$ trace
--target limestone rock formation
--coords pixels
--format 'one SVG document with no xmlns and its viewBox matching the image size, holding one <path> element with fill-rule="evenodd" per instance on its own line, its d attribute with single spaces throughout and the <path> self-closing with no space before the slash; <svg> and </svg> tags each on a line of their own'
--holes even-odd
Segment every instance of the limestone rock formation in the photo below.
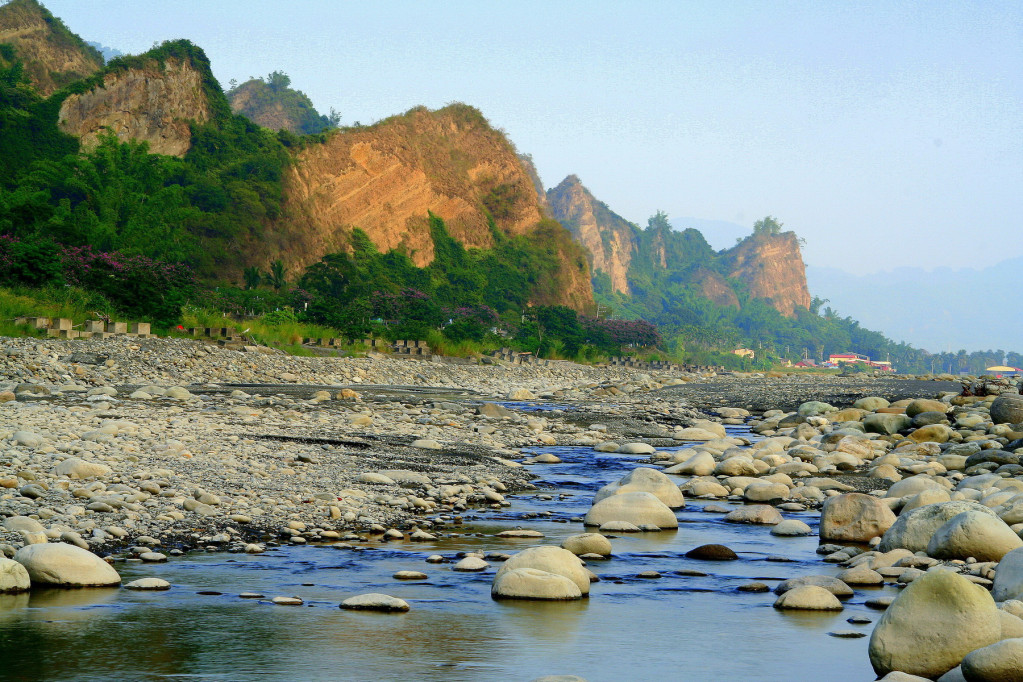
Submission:
<svg viewBox="0 0 1023 682">
<path fill-rule="evenodd" d="M 151 153 L 183 156 L 191 146 L 191 131 L 188 121 L 205 122 L 210 118 L 210 108 L 203 86 L 203 72 L 189 59 L 170 57 L 163 60 L 149 59 L 142 68 L 115 69 L 106 73 L 101 84 L 83 93 L 68 95 L 59 111 L 58 125 L 63 132 L 79 137 L 86 150 L 96 146 L 101 135 L 108 131 L 115 133 L 120 140 L 148 141 Z"/>
<path fill-rule="evenodd" d="M 104 61 L 102 55 L 76 35 L 70 32 L 65 25 L 35 0 L 13 0 L 0 7 L 0 42 L 14 46 L 17 59 L 21 61 L 31 82 L 42 95 L 47 96 L 69 83 L 96 73 L 103 67 Z"/>
</svg>

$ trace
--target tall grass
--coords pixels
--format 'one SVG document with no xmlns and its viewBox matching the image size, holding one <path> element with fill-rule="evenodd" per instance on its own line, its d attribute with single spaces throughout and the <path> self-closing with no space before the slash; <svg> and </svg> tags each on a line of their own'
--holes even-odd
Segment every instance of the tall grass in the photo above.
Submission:
<svg viewBox="0 0 1023 682">
<path fill-rule="evenodd" d="M 120 321 L 119 317 L 113 313 L 113 306 L 102 296 L 74 287 L 51 287 L 40 289 L 24 287 L 0 287 L 0 336 L 44 336 L 46 332 L 26 325 L 15 325 L 14 320 L 19 317 L 71 318 L 79 325 L 87 319 L 96 319 L 103 315 L 109 316 L 111 320 Z"/>
</svg>

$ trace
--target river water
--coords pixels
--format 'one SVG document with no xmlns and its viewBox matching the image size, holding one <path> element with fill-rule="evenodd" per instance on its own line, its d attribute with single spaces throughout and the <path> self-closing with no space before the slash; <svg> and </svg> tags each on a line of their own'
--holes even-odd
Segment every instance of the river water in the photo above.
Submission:
<svg viewBox="0 0 1023 682">
<path fill-rule="evenodd" d="M 151 575 L 171 581 L 171 591 L 152 593 L 115 589 L 33 591 L 29 595 L 0 596 L 0 680 L 528 680 L 548 674 L 575 674 L 594 682 L 624 680 L 874 680 L 867 656 L 867 638 L 836 638 L 827 633 L 838 630 L 870 632 L 872 625 L 847 624 L 849 616 L 880 617 L 862 604 L 869 597 L 896 593 L 892 587 L 858 589 L 839 614 L 774 610 L 774 595 L 738 592 L 735 588 L 756 579 L 773 586 L 780 580 L 801 575 L 838 572 L 815 553 L 817 537 L 777 538 L 765 527 L 722 523 L 723 514 L 703 512 L 704 500 L 691 501 L 679 512 L 680 530 L 612 538 L 614 557 L 588 566 L 601 577 L 587 600 L 551 603 L 490 600 L 490 584 L 498 563 L 482 574 L 452 572 L 450 564 L 426 564 L 426 556 L 472 550 L 510 553 L 542 542 L 537 539 L 501 539 L 492 534 L 518 526 L 542 531 L 548 544 L 585 529 L 568 519 L 584 515 L 595 489 L 624 475 L 646 458 L 595 452 L 588 448 L 543 448 L 560 456 L 564 463 L 532 467 L 552 489 L 509 498 L 510 508 L 475 513 L 475 518 L 428 543 L 358 542 L 354 551 L 329 545 L 276 547 L 261 555 L 195 552 L 163 564 L 117 563 L 124 582 Z M 412 611 L 398 615 L 341 611 L 341 600 L 362 592 L 383 592 L 409 601 Z M 726 544 L 740 555 L 740 561 L 712 562 L 685 559 L 687 550 L 706 543 Z M 420 570 L 429 576 L 423 582 L 403 582 L 390 577 L 398 570 Z M 269 598 L 296 595 L 305 600 L 304 606 L 276 606 Z M 784 514 L 817 526 L 816 513 Z M 265 594 L 265 599 L 240 599 L 245 591 Z M 642 571 L 659 571 L 661 579 L 639 578 Z"/>
</svg>

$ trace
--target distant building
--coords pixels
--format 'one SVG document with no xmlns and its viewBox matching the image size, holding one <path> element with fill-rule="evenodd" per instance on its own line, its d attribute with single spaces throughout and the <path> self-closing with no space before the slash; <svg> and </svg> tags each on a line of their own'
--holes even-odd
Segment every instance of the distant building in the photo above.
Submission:
<svg viewBox="0 0 1023 682">
<path fill-rule="evenodd" d="M 794 364 L 794 367 L 807 368 L 816 368 L 817 366 L 816 362 L 811 359 L 804 359 Z"/>
<path fill-rule="evenodd" d="M 848 353 L 829 354 L 828 362 L 834 365 L 837 365 L 841 363 L 856 363 L 860 362 L 868 364 L 870 363 L 870 359 L 868 356 L 856 353 L 846 352 Z"/>
</svg>

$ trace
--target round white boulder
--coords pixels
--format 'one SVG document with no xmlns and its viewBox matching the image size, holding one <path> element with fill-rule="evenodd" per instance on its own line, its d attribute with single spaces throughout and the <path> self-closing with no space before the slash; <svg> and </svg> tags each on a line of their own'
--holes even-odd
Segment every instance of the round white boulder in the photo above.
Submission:
<svg viewBox="0 0 1023 682">
<path fill-rule="evenodd" d="M 582 593 L 577 584 L 565 576 L 533 568 L 516 568 L 496 574 L 492 587 L 492 599 L 568 600 L 581 599 Z"/>
<path fill-rule="evenodd" d="M 99 557 L 89 551 L 73 545 L 62 543 L 31 544 L 23 547 L 16 552 L 14 559 L 25 567 L 33 584 L 67 587 L 111 586 L 119 584 L 121 580 L 116 570 Z"/>
<path fill-rule="evenodd" d="M 652 493 L 666 505 L 671 508 L 679 508 L 685 506 L 684 496 L 676 484 L 663 473 L 657 470 L 647 467 L 638 467 L 621 479 L 602 487 L 594 496 L 594 504 L 614 495 L 630 492 L 645 492 Z"/>
<path fill-rule="evenodd" d="M 612 546 L 610 541 L 603 535 L 599 533 L 584 533 L 574 535 L 567 537 L 560 546 L 576 555 L 589 554 L 598 554 L 602 556 L 609 556 L 612 552 Z"/>
<path fill-rule="evenodd" d="M 586 526 L 599 526 L 612 521 L 624 521 L 638 526 L 653 525 L 662 528 L 678 528 L 678 521 L 673 511 L 656 496 L 648 492 L 627 492 L 608 497 L 594 504 L 583 519 Z"/>
<path fill-rule="evenodd" d="M 836 610 L 842 610 L 843 606 L 836 596 L 824 588 L 813 585 L 802 585 L 785 592 L 774 602 L 774 607 L 780 609 L 811 610 L 827 611 Z"/>
<path fill-rule="evenodd" d="M 494 585 L 505 574 L 513 570 L 521 568 L 528 568 L 563 576 L 573 582 L 578 588 L 582 595 L 588 594 L 590 589 L 590 574 L 577 556 L 568 550 L 553 546 L 546 545 L 526 549 L 513 555 L 504 563 L 495 576 Z"/>
<path fill-rule="evenodd" d="M 0 594 L 7 593 L 14 593 L 27 591 L 30 587 L 30 578 L 28 572 L 22 564 L 7 558 L 0 556 Z"/>
</svg>

